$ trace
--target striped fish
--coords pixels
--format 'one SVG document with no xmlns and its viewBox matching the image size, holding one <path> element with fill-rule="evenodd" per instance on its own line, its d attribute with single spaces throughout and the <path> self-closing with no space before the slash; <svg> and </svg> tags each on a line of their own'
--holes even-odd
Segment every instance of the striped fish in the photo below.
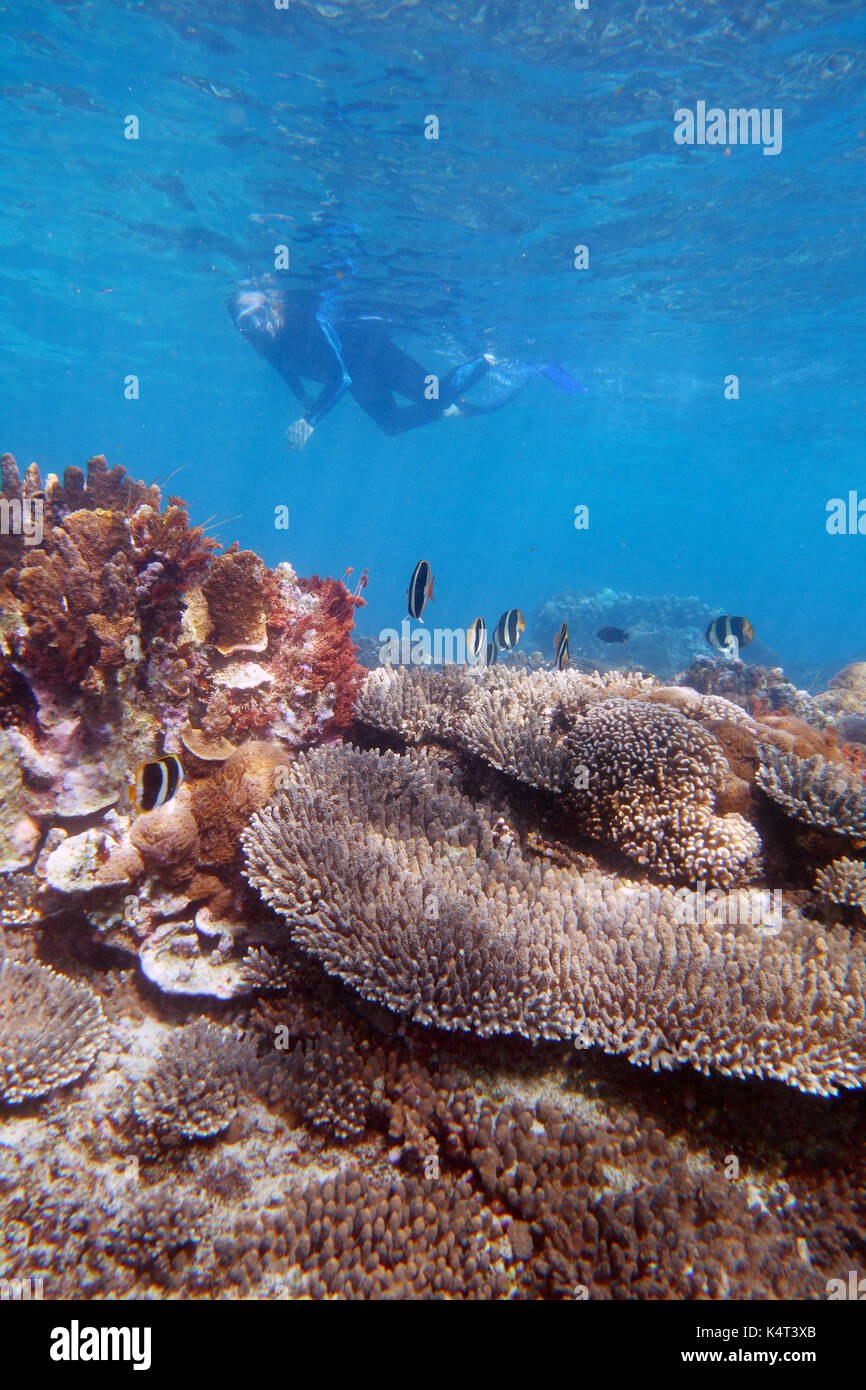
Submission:
<svg viewBox="0 0 866 1390">
<path fill-rule="evenodd" d="M 489 666 L 496 664 L 497 658 L 497 649 L 495 641 L 491 641 L 487 643 L 486 659 L 486 664 Z"/>
<path fill-rule="evenodd" d="M 525 628 L 525 624 L 522 612 L 519 608 L 513 608 L 503 613 L 499 620 L 494 636 L 494 640 L 499 648 L 507 650 L 516 647 Z"/>
<path fill-rule="evenodd" d="M 413 571 L 408 590 L 407 603 L 408 614 L 412 618 L 423 622 L 422 614 L 428 598 L 433 600 L 433 576 L 428 562 L 422 560 L 418 563 Z"/>
<path fill-rule="evenodd" d="M 487 639 L 486 627 L 483 618 L 477 617 L 467 631 L 467 656 L 471 661 L 476 662 L 480 659 L 485 650 Z"/>
<path fill-rule="evenodd" d="M 567 624 L 563 622 L 558 631 L 555 640 L 555 664 L 560 671 L 564 669 L 568 662 L 569 658 L 568 631 Z"/>
<path fill-rule="evenodd" d="M 706 630 L 705 637 L 708 643 L 717 650 L 722 651 L 729 650 L 729 642 L 731 637 L 735 637 L 738 648 L 748 645 L 754 637 L 754 631 L 750 622 L 744 617 L 740 616 L 722 615 L 711 622 Z"/>
<path fill-rule="evenodd" d="M 136 812 L 143 813 L 157 809 L 172 799 L 179 789 L 184 779 L 184 772 L 178 756 L 166 755 L 165 757 L 141 765 L 130 781 L 130 798 Z"/>
</svg>

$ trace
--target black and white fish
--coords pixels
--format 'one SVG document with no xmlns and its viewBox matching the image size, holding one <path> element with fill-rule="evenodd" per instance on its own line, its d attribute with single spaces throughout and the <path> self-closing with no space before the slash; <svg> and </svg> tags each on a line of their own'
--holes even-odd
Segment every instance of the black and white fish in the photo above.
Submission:
<svg viewBox="0 0 866 1390">
<path fill-rule="evenodd" d="M 747 645 L 753 640 L 754 630 L 748 619 L 742 616 L 722 615 L 711 622 L 706 630 L 705 637 L 708 643 L 717 650 L 725 652 L 731 650 L 731 638 L 736 639 L 737 649 Z"/>
<path fill-rule="evenodd" d="M 422 614 L 428 599 L 433 600 L 433 577 L 429 563 L 423 560 L 416 565 L 409 583 L 407 602 L 408 614 L 412 618 L 423 622 Z"/>
<path fill-rule="evenodd" d="M 516 647 L 525 628 L 524 616 L 519 608 L 512 608 L 501 615 L 495 631 L 494 639 L 498 648 L 507 650 Z"/>
<path fill-rule="evenodd" d="M 486 626 L 482 617 L 477 617 L 467 631 L 467 655 L 470 661 L 477 662 L 485 651 L 487 640 Z"/>
<path fill-rule="evenodd" d="M 567 664 L 569 658 L 568 629 L 567 624 L 563 621 L 556 635 L 554 647 L 555 647 L 555 664 L 559 670 L 563 670 Z"/>
<path fill-rule="evenodd" d="M 164 805 L 174 797 L 184 780 L 184 771 L 179 759 L 176 755 L 171 754 L 157 760 L 142 764 L 133 775 L 128 776 L 131 802 L 136 812 L 145 813 L 156 809 Z"/>
</svg>

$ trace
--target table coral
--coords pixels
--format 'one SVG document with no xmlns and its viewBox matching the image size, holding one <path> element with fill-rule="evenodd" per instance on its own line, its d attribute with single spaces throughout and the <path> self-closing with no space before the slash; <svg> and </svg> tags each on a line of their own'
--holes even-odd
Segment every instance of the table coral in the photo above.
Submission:
<svg viewBox="0 0 866 1390">
<path fill-rule="evenodd" d="M 517 1032 L 528 1038 L 573 1038 L 659 1069 L 686 1062 L 702 1071 L 775 1077 L 801 1089 L 826 1094 L 863 1084 L 866 1072 L 862 983 L 866 975 L 866 948 L 842 929 L 825 929 L 793 916 L 772 935 L 748 925 L 732 932 L 712 919 L 689 924 L 674 893 L 592 873 L 582 876 L 524 857 L 516 846 L 500 852 L 481 813 L 453 789 L 446 775 L 406 757 L 334 749 L 298 758 L 285 796 L 256 816 L 243 836 L 249 880 L 285 919 L 297 944 L 364 997 L 426 1024 L 484 1035 Z"/>
</svg>

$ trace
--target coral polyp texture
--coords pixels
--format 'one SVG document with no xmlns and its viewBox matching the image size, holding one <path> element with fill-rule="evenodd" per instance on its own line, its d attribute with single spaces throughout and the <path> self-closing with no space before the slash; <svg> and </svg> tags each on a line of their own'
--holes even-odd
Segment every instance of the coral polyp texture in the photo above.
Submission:
<svg viewBox="0 0 866 1390">
<path fill-rule="evenodd" d="M 768 748 L 762 751 L 763 761 L 757 776 L 757 783 L 765 793 L 791 816 L 809 825 L 829 830 L 846 837 L 859 840 L 866 840 L 866 789 L 861 778 L 848 775 L 837 765 L 829 763 L 819 754 L 809 758 L 802 758 L 793 753 L 782 753 L 778 749 Z"/>
<path fill-rule="evenodd" d="M 13 1104 L 44 1095 L 78 1080 L 92 1067 L 106 1038 L 106 1026 L 99 1000 L 92 992 L 48 968 L 34 962 L 20 963 L 5 957 L 0 962 L 0 1100 Z"/>
<path fill-rule="evenodd" d="M 579 820 L 586 834 L 605 842 L 664 880 L 729 885 L 753 879 L 760 865 L 761 843 L 758 831 L 738 813 L 717 815 L 714 806 L 726 788 L 730 768 L 720 743 L 706 725 L 712 720 L 739 725 L 744 714 L 729 718 L 725 702 L 656 687 L 651 679 L 624 676 L 588 677 L 578 673 L 502 671 L 454 674 L 383 670 L 372 671 L 357 704 L 359 720 L 381 732 L 396 734 L 411 744 L 436 741 L 473 756 L 522 783 L 561 796 Z"/>
<path fill-rule="evenodd" d="M 774 1077 L 803 1090 L 826 1094 L 861 1085 L 866 1074 L 864 983 L 866 979 L 866 943 L 852 943 L 846 931 L 827 931 L 793 915 L 773 936 L 751 927 L 729 934 L 726 923 L 683 921 L 682 904 L 672 892 L 591 873 L 583 877 L 496 846 L 490 828 L 469 801 L 453 793 L 447 777 L 407 756 L 322 749 L 295 761 L 291 785 L 280 800 L 255 817 L 243 835 L 250 881 L 289 924 L 294 941 L 366 998 L 420 1022 L 479 1034 L 518 1033 L 528 1038 L 570 1038 L 658 1069 L 685 1062 L 703 1071 Z"/>
<path fill-rule="evenodd" d="M 592 629 L 619 620 L 668 684 L 643 671 L 558 669 L 511 654 L 493 668 L 361 669 L 353 636 L 361 591 L 210 540 L 183 504 L 98 458 L 58 479 L 3 457 L 3 517 L 41 515 L 41 528 L 0 533 L 0 1236 L 4 1279 L 41 1278 L 46 1298 L 495 1299 L 817 1299 L 862 1258 L 866 1131 L 860 1094 L 866 1070 L 865 664 L 849 667 L 815 700 L 774 668 L 693 656 L 707 617 L 695 600 L 630 601 L 611 593 L 560 596 L 538 619 Z M 137 768 L 152 761 L 148 798 L 130 794 Z"/>
</svg>

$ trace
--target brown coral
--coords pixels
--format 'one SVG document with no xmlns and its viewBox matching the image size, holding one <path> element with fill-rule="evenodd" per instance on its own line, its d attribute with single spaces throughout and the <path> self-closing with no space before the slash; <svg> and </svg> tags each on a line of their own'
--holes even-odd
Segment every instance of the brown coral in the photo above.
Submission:
<svg viewBox="0 0 866 1390">
<path fill-rule="evenodd" d="M 233 549 L 213 561 L 208 575 L 200 589 L 206 601 L 210 625 L 208 638 L 224 657 L 240 650 L 264 652 L 268 644 L 267 625 L 263 584 L 264 566 L 260 558 L 251 551 L 237 551 Z"/>
<path fill-rule="evenodd" d="M 661 878 L 695 883 L 700 878 L 723 885 L 746 881 L 757 872 L 762 847 L 756 831 L 738 811 L 749 807 L 748 791 L 726 804 L 726 815 L 716 815 L 715 804 L 725 789 L 728 766 L 721 748 L 706 725 L 726 712 L 726 702 L 675 689 L 671 696 L 682 709 L 671 708 L 651 681 L 599 680 L 574 671 L 427 672 L 382 669 L 370 673 L 357 705 L 359 720 L 412 742 L 437 741 L 473 755 L 523 783 L 560 794 L 577 813 L 584 832 L 612 845 Z"/>
<path fill-rule="evenodd" d="M 92 1067 L 106 1034 L 106 1025 L 99 1001 L 91 991 L 46 967 L 33 962 L 22 965 L 7 958 L 0 960 L 0 1098 L 8 1103 L 18 1103 L 33 1097 L 39 1097 L 81 1078 Z"/>
<path fill-rule="evenodd" d="M 740 815 L 714 816 L 713 805 L 726 784 L 727 762 L 718 743 L 703 727 L 668 708 L 634 701 L 610 701 L 596 706 L 577 722 L 565 742 L 572 760 L 573 787 L 570 794 L 590 835 L 611 842 L 640 864 L 651 866 L 660 877 L 696 882 L 700 879 L 726 886 L 754 876 L 761 848 L 758 834 Z M 580 770 L 586 771 L 582 779 L 574 776 Z"/>
<path fill-rule="evenodd" d="M 866 866 L 863 862 L 844 857 L 834 861 L 826 868 L 817 872 L 815 878 L 815 890 L 818 896 L 824 903 L 856 908 L 866 916 Z"/>
<path fill-rule="evenodd" d="M 791 816 L 811 826 L 816 826 L 858 841 L 866 839 L 866 789 L 861 778 L 846 771 L 844 766 L 829 762 L 819 755 L 803 759 L 792 753 L 784 753 L 767 745 L 762 745 L 762 764 L 757 775 L 757 783 L 767 795 Z"/>
<path fill-rule="evenodd" d="M 253 741 L 241 746 L 209 777 L 190 785 L 190 807 L 198 829 L 200 865 L 209 867 L 233 864 L 240 856 L 239 834 L 254 812 L 263 806 L 272 796 L 279 779 L 285 779 L 288 774 L 288 753 L 277 744 Z"/>
<path fill-rule="evenodd" d="M 297 944 L 368 999 L 427 1024 L 485 1035 L 516 1031 L 529 1038 L 572 1038 L 656 1068 L 687 1062 L 700 1070 L 776 1077 L 804 1090 L 827 1094 L 863 1083 L 866 951 L 845 932 L 790 918 L 769 935 L 747 925 L 732 933 L 712 920 L 689 920 L 681 899 L 665 889 L 643 887 L 591 873 L 582 878 L 536 859 L 525 860 L 516 845 L 501 853 L 481 815 L 436 772 L 392 754 L 365 754 L 326 749 L 298 759 L 285 797 L 256 816 L 243 837 L 248 878 L 286 919 Z"/>
<path fill-rule="evenodd" d="M 129 837 L 146 864 L 172 881 L 179 881 L 193 876 L 197 872 L 199 857 L 199 837 L 197 823 L 189 807 L 189 797 L 181 795 L 156 810 L 139 815 L 132 824 Z"/>
<path fill-rule="evenodd" d="M 172 1033 L 162 1049 L 152 1073 L 134 1089 L 133 1110 L 142 1126 L 161 1142 L 169 1145 L 213 1136 L 226 1130 L 235 1116 L 243 1083 L 252 1064 L 253 1048 L 230 1029 L 222 1029 L 204 1019 Z"/>
</svg>

